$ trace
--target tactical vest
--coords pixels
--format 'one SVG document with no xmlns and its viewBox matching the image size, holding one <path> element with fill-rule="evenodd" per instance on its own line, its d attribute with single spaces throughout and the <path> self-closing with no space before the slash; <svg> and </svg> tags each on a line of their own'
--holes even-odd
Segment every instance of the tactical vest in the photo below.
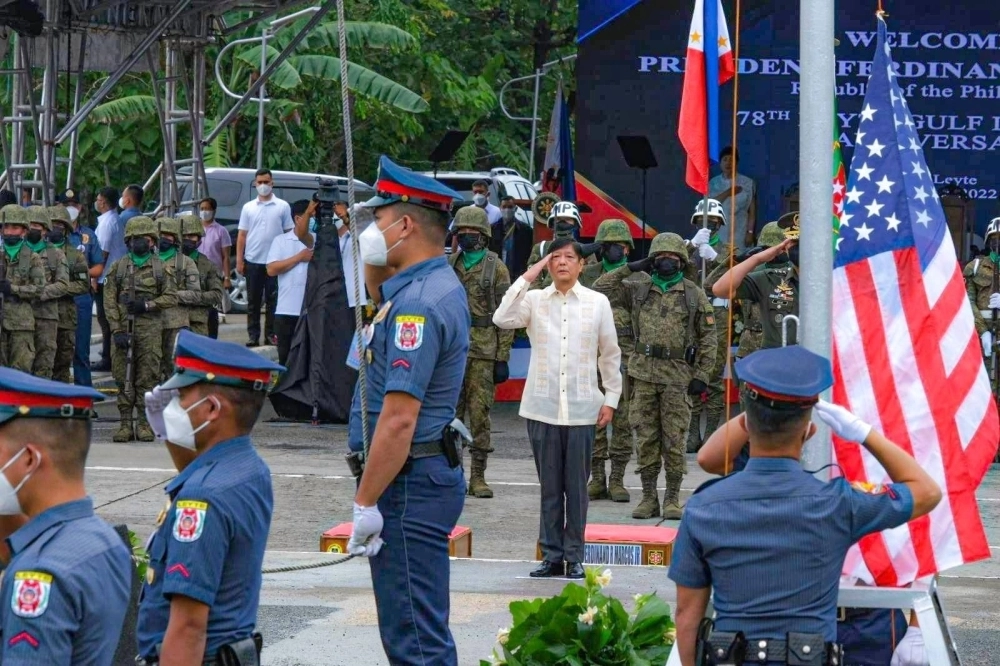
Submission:
<svg viewBox="0 0 1000 666">
<path fill-rule="evenodd" d="M 18 255 L 14 269 L 16 275 L 21 283 L 25 284 L 29 281 L 30 277 L 31 260 L 32 252 L 28 249 L 22 248 Z M 4 250 L 0 250 L 3 254 L 3 260 L 4 272 L 9 271 L 10 261 L 9 257 Z"/>
<path fill-rule="evenodd" d="M 58 264 L 58 259 L 55 246 L 47 245 L 45 255 L 49 270 L 53 273 L 57 270 Z"/>
<path fill-rule="evenodd" d="M 497 306 L 494 287 L 493 289 L 497 263 L 497 255 L 488 250 L 483 260 L 485 264 L 482 272 L 480 276 L 480 286 L 486 291 L 487 295 L 490 312 L 495 312 Z M 462 253 L 450 255 L 448 260 L 453 270 Z"/>
<path fill-rule="evenodd" d="M 154 254 L 151 258 L 151 262 L 158 290 L 161 294 L 163 290 L 164 277 L 163 264 L 158 255 Z M 127 270 L 122 270 L 117 272 L 116 278 L 117 286 L 119 293 L 123 293 L 125 279 Z M 130 265 L 135 266 L 130 254 L 126 254 L 125 257 Z M 128 268 L 128 266 L 123 266 L 123 268 Z"/>
<path fill-rule="evenodd" d="M 686 333 L 685 347 L 690 347 L 694 345 L 695 337 L 694 323 L 699 310 L 698 291 L 687 279 L 683 280 L 685 300 L 688 312 L 688 319 Z M 632 304 L 630 309 L 634 338 L 638 341 L 641 337 L 639 314 L 647 299 L 653 282 L 644 280 L 636 286 L 632 293 Z"/>
</svg>

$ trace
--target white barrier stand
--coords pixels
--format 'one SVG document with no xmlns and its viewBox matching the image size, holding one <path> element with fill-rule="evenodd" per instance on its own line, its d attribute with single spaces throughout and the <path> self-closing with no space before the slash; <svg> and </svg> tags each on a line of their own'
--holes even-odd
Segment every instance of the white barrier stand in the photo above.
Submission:
<svg viewBox="0 0 1000 666">
<path fill-rule="evenodd" d="M 912 609 L 916 612 L 923 637 L 928 663 L 934 666 L 961 666 L 961 660 L 942 605 L 935 579 L 920 580 L 905 588 L 882 588 L 841 582 L 838 600 L 839 607 L 855 608 Z M 681 666 L 680 656 L 675 644 L 666 666 Z M 714 616 L 714 610 L 710 603 L 705 616 Z"/>
</svg>

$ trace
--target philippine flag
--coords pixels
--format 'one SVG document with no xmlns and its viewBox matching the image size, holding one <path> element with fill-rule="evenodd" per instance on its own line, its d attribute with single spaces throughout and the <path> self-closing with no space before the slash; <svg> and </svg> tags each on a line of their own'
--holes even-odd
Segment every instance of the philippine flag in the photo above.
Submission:
<svg viewBox="0 0 1000 666">
<path fill-rule="evenodd" d="M 735 66 L 729 35 L 721 0 L 696 0 L 688 41 L 678 133 L 681 142 L 687 154 L 686 183 L 701 194 L 707 194 L 709 177 L 710 158 L 717 162 L 719 158 L 719 87 L 735 75 Z"/>
</svg>

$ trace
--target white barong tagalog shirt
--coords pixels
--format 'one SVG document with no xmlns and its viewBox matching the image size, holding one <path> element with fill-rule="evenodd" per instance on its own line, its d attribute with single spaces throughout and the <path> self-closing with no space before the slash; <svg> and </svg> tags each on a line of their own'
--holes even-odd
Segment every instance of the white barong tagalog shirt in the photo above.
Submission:
<svg viewBox="0 0 1000 666">
<path fill-rule="evenodd" d="M 595 425 L 602 405 L 617 409 L 622 389 L 621 356 L 611 307 L 607 297 L 577 283 L 564 296 L 553 285 L 541 290 L 529 290 L 529 284 L 522 276 L 512 284 L 493 315 L 494 324 L 503 329 L 526 328 L 531 344 L 531 353 L 528 373 L 519 411 L 520 417 L 557 425 L 570 426 Z M 599 390 L 597 373 L 599 369 L 604 391 Z"/>
</svg>

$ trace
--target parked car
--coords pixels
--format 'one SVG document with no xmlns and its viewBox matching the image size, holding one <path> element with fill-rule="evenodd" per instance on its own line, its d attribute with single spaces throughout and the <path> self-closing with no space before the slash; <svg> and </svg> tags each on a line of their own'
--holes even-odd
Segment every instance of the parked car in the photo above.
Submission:
<svg viewBox="0 0 1000 666">
<path fill-rule="evenodd" d="M 218 205 L 216 220 L 226 228 L 232 239 L 231 286 L 229 297 L 232 305 L 231 312 L 244 314 L 247 308 L 246 279 L 235 271 L 235 253 L 238 222 L 243 205 L 257 196 L 254 184 L 256 169 L 236 168 L 207 168 L 206 175 L 209 196 L 216 199 Z M 311 199 L 317 188 L 319 178 L 332 178 L 342 187 L 346 188 L 348 181 L 346 177 L 321 174 L 281 171 L 272 171 L 274 183 L 273 195 L 290 203 L 303 199 Z M 355 178 L 355 201 L 364 201 L 374 196 L 374 188 Z M 181 186 L 180 201 L 189 201 L 190 182 Z M 184 212 L 197 212 L 198 204 L 194 203 L 184 207 Z"/>
<path fill-rule="evenodd" d="M 461 194 L 466 201 L 459 203 L 458 207 L 472 203 L 472 185 L 479 180 L 485 180 L 489 186 L 488 201 L 497 206 L 502 196 L 512 196 L 518 203 L 517 219 L 532 228 L 533 224 L 533 216 L 530 211 L 530 205 L 537 195 L 537 189 L 514 169 L 499 167 L 486 172 L 464 171 L 438 171 L 436 177 L 434 172 L 421 172 L 425 175 L 434 177 L 440 182 Z"/>
</svg>

